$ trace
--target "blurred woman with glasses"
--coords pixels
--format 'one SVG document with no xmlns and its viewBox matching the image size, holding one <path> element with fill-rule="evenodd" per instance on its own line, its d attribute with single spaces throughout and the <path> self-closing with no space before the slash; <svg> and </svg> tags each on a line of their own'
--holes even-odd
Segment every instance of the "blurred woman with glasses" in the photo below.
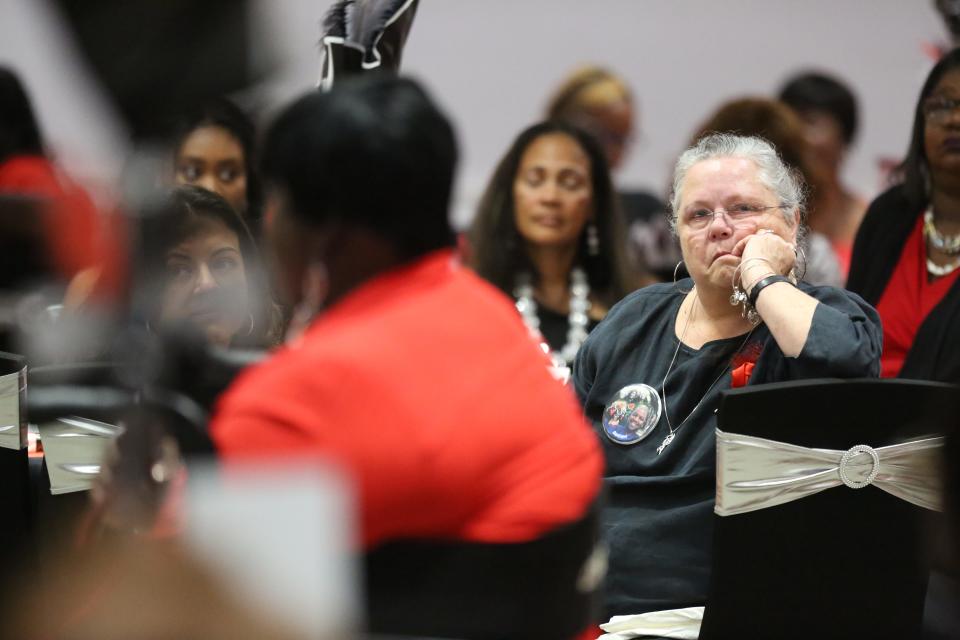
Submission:
<svg viewBox="0 0 960 640">
<path fill-rule="evenodd" d="M 637 100 L 624 78 L 609 69 L 592 65 L 577 68 L 565 77 L 553 93 L 544 114 L 548 120 L 566 122 L 578 127 L 590 135 L 602 149 L 611 173 L 615 176 L 623 166 L 639 133 L 639 112 Z M 624 189 L 621 184 L 617 196 L 628 229 L 624 239 L 624 244 L 631 266 L 638 276 L 646 278 L 651 271 L 660 281 L 669 279 L 679 258 L 679 250 L 666 222 L 665 207 L 661 197 L 635 188 Z"/>
<path fill-rule="evenodd" d="M 960 321 L 960 287 L 957 283 L 960 272 L 960 49 L 954 49 L 938 62 L 923 85 L 916 108 L 910 146 L 898 172 L 899 182 L 872 202 L 857 234 L 847 287 L 877 307 L 883 322 L 882 376 L 960 382 L 960 334 L 953 330 Z"/>
<path fill-rule="evenodd" d="M 841 176 L 844 162 L 855 139 L 858 123 L 858 110 L 856 98 L 851 88 L 837 78 L 818 72 L 805 72 L 791 77 L 780 92 L 780 100 L 795 111 L 800 120 L 804 139 L 808 148 L 807 163 L 815 178 L 815 188 L 811 196 L 812 204 L 809 223 L 811 229 L 829 239 L 845 277 L 848 271 L 855 234 L 866 210 L 867 202 L 845 184 Z"/>
</svg>

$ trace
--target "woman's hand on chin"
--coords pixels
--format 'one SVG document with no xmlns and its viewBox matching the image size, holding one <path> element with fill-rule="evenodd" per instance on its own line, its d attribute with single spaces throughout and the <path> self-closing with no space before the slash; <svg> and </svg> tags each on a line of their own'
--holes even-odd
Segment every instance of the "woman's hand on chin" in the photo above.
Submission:
<svg viewBox="0 0 960 640">
<path fill-rule="evenodd" d="M 732 253 L 739 256 L 744 267 L 740 275 L 741 282 L 746 285 L 752 281 L 753 277 L 761 274 L 768 275 L 772 273 L 786 275 L 791 271 L 796 261 L 795 245 L 784 239 L 774 231 L 767 229 L 759 229 L 754 233 L 744 237 L 735 245 Z"/>
</svg>

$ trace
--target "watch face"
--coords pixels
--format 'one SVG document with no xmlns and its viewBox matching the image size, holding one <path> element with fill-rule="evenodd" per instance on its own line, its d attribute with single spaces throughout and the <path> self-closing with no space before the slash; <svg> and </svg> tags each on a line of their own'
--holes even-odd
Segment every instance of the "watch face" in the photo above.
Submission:
<svg viewBox="0 0 960 640">
<path fill-rule="evenodd" d="M 612 442 L 623 445 L 630 445 L 641 441 L 651 433 L 658 423 L 661 413 L 661 400 L 657 391 L 649 385 L 640 383 L 626 386 L 621 389 L 604 409 L 602 423 L 605 434 Z"/>
</svg>

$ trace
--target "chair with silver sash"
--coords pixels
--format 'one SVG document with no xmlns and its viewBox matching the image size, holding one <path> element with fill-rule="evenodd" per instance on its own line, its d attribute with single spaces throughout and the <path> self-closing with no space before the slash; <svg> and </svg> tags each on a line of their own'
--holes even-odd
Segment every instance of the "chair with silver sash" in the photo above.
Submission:
<svg viewBox="0 0 960 640">
<path fill-rule="evenodd" d="M 929 538 L 940 509 L 943 434 L 951 430 L 960 413 L 960 388 L 940 383 L 899 380 L 812 380 L 741 388 L 725 394 L 718 413 L 717 448 L 717 488 L 712 578 L 700 639 L 743 637 L 794 638 L 824 637 L 920 638 L 929 563 Z"/>
</svg>

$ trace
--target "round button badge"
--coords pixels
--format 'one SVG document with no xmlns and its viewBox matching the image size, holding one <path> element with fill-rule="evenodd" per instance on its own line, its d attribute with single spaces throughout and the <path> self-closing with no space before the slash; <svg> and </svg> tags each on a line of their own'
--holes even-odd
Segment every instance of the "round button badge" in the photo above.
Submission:
<svg viewBox="0 0 960 640">
<path fill-rule="evenodd" d="M 658 423 L 661 413 L 661 401 L 658 392 L 649 385 L 640 383 L 626 386 L 617 392 L 613 400 L 605 407 L 602 418 L 602 423 L 605 434 L 612 442 L 622 445 L 631 445 L 641 441 L 651 433 Z"/>
</svg>

